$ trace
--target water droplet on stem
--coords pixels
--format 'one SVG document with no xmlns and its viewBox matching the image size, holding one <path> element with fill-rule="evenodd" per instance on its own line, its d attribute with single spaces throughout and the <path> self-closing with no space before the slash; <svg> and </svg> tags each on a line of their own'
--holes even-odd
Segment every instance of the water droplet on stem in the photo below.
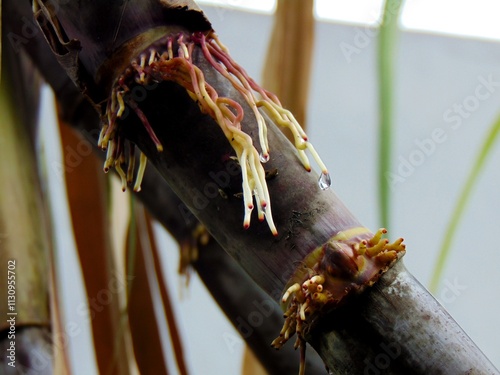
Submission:
<svg viewBox="0 0 500 375">
<path fill-rule="evenodd" d="M 259 158 L 262 163 L 267 163 L 269 160 L 270 159 L 269 154 L 264 155 L 262 152 L 259 154 Z"/>
<path fill-rule="evenodd" d="M 321 174 L 318 180 L 318 186 L 319 186 L 321 190 L 326 190 L 330 188 L 331 184 L 331 178 L 329 173 L 321 173 Z"/>
</svg>

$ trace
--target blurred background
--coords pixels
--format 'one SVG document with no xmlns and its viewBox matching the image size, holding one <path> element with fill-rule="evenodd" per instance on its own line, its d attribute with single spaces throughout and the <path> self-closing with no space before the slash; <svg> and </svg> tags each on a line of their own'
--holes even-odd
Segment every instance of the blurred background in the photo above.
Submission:
<svg viewBox="0 0 500 375">
<path fill-rule="evenodd" d="M 452 213 L 477 155 L 491 126 L 500 112 L 500 24 L 496 19 L 500 6 L 496 1 L 407 0 L 404 5 L 395 57 L 395 104 L 392 165 L 383 173 L 390 182 L 392 203 L 389 238 L 404 237 L 407 244 L 406 266 L 425 287 L 429 285 Z M 383 1 L 370 0 L 316 0 L 315 13 L 317 20 L 307 122 L 309 137 L 331 172 L 335 191 L 365 226 L 374 230 L 380 227 L 378 188 L 378 120 L 377 33 Z M 500 262 L 495 236 L 500 224 L 500 145 L 495 145 L 488 158 L 459 225 L 435 295 L 496 366 L 500 368 L 500 323 L 500 284 L 496 279 L 496 267 Z M 178 256 L 177 244 L 157 225 L 155 229 L 183 339 L 187 362 L 192 374 L 240 374 L 244 343 L 217 307 L 194 273 L 188 289 L 177 274 Z M 233 56 L 256 80 L 260 81 L 272 28 L 275 5 L 274 0 L 199 0 L 200 4 L 221 39 Z M 63 284 L 65 320 L 82 328 L 82 333 L 73 337 L 69 346 L 76 374 L 95 373 L 95 361 L 87 321 L 79 306 L 87 299 L 79 281 L 80 273 L 72 247 L 72 239 L 64 235 L 65 208 L 59 208 L 61 227 L 58 243 Z M 42 119 L 45 138 L 56 128 L 54 114 L 45 107 Z M 50 167 L 61 160 L 60 152 L 48 146 L 46 160 L 49 176 L 58 172 Z M 171 361 L 167 328 L 163 332 L 166 358 Z M 55 177 L 51 190 L 57 196 L 58 183 Z M 45 89 L 44 99 L 50 107 L 50 93 Z M 125 200 L 118 185 L 114 189 Z"/>
</svg>

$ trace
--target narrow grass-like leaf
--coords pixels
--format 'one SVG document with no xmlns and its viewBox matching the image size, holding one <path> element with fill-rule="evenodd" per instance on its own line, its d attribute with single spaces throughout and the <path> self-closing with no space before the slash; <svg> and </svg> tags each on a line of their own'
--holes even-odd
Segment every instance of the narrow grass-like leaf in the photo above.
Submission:
<svg viewBox="0 0 500 375">
<path fill-rule="evenodd" d="M 431 282 L 429 287 L 432 292 L 436 292 L 445 267 L 446 262 L 449 257 L 453 241 L 457 230 L 462 219 L 468 203 L 472 195 L 473 190 L 484 167 L 486 161 L 494 146 L 497 142 L 500 131 L 500 116 L 491 126 L 485 138 L 483 143 L 478 152 L 472 168 L 470 171 L 453 211 L 442 242 L 432 276 Z"/>
<path fill-rule="evenodd" d="M 378 43 L 378 70 L 379 92 L 379 147 L 378 173 L 380 208 L 380 218 L 381 226 L 388 228 L 390 227 L 390 213 L 391 209 L 390 198 L 390 185 L 386 175 L 391 169 L 393 124 L 394 108 L 394 81 L 396 41 L 398 30 L 398 23 L 402 2 L 401 0 L 385 0 L 382 23 L 380 29 Z"/>
</svg>

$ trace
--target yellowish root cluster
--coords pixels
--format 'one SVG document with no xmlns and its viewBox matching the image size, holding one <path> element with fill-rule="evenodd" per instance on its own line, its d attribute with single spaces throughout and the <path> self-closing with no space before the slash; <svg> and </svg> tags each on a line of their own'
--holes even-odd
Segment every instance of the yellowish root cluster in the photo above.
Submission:
<svg viewBox="0 0 500 375">
<path fill-rule="evenodd" d="M 296 272 L 283 295 L 282 300 L 285 321 L 279 336 L 270 344 L 279 350 L 293 335 L 297 334 L 295 345 L 305 351 L 305 344 L 304 337 L 318 317 L 336 307 L 349 295 L 359 293 L 369 286 L 373 285 L 384 272 L 405 253 L 405 246 L 401 237 L 392 243 L 381 237 L 388 231 L 381 229 L 367 239 L 361 239 L 368 236 L 369 232 L 364 228 L 355 228 L 338 234 L 324 245 L 316 249 L 304 260 L 305 268 Z M 304 362 L 300 364 L 303 372 Z"/>
</svg>

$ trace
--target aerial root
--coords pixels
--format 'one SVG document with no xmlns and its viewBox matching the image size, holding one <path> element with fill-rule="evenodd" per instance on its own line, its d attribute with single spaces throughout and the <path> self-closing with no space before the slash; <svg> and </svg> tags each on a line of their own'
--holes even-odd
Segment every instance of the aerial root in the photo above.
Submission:
<svg viewBox="0 0 500 375">
<path fill-rule="evenodd" d="M 120 129 L 119 124 L 131 110 L 142 124 L 159 153 L 163 151 L 163 147 L 146 115 L 130 94 L 132 85 L 147 85 L 152 82 L 173 81 L 185 88 L 190 97 L 197 102 L 202 112 L 208 114 L 216 121 L 233 148 L 242 171 L 242 192 L 244 204 L 243 227 L 249 229 L 253 208 L 257 207 L 259 221 L 266 221 L 273 235 L 277 237 L 278 233 L 273 219 L 270 196 L 262 163 L 266 163 L 270 158 L 266 121 L 259 109 L 264 108 L 273 120 L 281 126 L 289 128 L 293 132 L 300 160 L 307 171 L 312 169 L 305 150 L 309 151 L 323 173 L 327 173 L 326 168 L 303 130 L 290 112 L 282 107 L 276 96 L 260 87 L 231 57 L 214 32 L 206 34 L 198 32 L 190 35 L 182 34 L 167 37 L 139 55 L 117 80 L 111 91 L 98 143 L 99 147 L 108 150 L 104 170 L 115 167 L 122 180 L 122 188 L 132 184 L 135 163 L 132 150 L 135 146 L 127 141 L 119 140 Z M 259 150 L 254 146 L 252 139 L 241 126 L 244 115 L 241 105 L 231 98 L 220 97 L 214 88 L 207 82 L 201 69 L 193 63 L 192 57 L 195 46 L 199 47 L 208 62 L 231 83 L 233 87 L 241 93 L 257 123 Z M 134 191 L 139 191 L 146 162 L 145 156 L 141 153 L 140 162 L 134 185 Z M 126 158 L 123 153 L 126 147 L 129 151 Z M 122 166 L 127 163 L 126 173 Z"/>
</svg>

